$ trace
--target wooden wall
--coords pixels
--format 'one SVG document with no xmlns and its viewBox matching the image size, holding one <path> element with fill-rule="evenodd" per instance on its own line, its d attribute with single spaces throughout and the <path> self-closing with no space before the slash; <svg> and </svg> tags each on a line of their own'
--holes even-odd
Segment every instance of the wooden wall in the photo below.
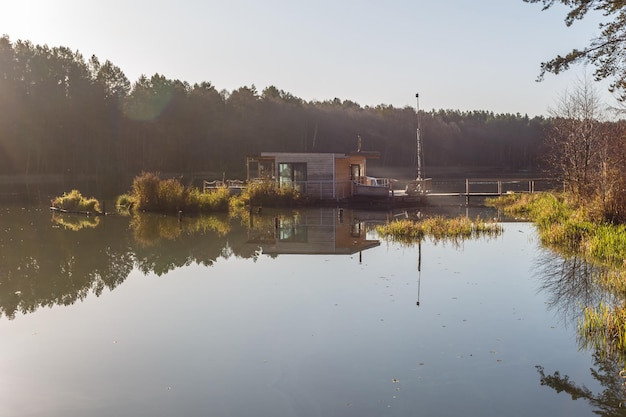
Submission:
<svg viewBox="0 0 626 417">
<path fill-rule="evenodd" d="M 275 157 L 275 175 L 278 179 L 278 168 L 280 163 L 307 163 L 307 177 L 306 194 L 315 198 L 326 199 L 337 199 L 346 198 L 352 196 L 352 189 L 350 179 L 350 164 L 361 164 L 361 173 L 365 176 L 365 157 L 356 155 L 347 156 L 343 154 L 325 153 L 279 153 L 263 152 L 261 156 L 271 156 Z"/>
</svg>

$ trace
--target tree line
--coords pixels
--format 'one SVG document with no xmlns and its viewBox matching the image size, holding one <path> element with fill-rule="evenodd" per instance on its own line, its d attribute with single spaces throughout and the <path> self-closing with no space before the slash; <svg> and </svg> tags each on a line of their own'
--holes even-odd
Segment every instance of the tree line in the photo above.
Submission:
<svg viewBox="0 0 626 417">
<path fill-rule="evenodd" d="M 414 108 L 383 105 L 363 107 L 349 100 L 306 101 L 271 85 L 260 92 L 253 86 L 244 86 L 232 91 L 219 90 L 209 82 L 190 84 L 184 81 L 168 79 L 162 75 L 142 76 L 132 84 L 120 68 L 109 61 L 101 62 L 95 55 L 86 60 L 79 52 L 65 47 L 52 47 L 19 40 L 13 43 L 6 34 L 0 40 L 0 134 L 0 174 L 48 174 L 103 175 L 115 173 L 135 174 L 144 171 L 173 172 L 245 172 L 245 156 L 267 151 L 314 152 L 347 152 L 356 150 L 358 136 L 362 137 L 364 150 L 381 151 L 380 167 L 411 167 L 415 162 L 416 113 Z M 509 170 L 537 168 L 545 119 L 513 114 L 496 114 L 486 111 L 433 110 L 421 113 L 421 130 L 423 135 L 425 159 L 428 166 L 492 166 Z"/>
</svg>

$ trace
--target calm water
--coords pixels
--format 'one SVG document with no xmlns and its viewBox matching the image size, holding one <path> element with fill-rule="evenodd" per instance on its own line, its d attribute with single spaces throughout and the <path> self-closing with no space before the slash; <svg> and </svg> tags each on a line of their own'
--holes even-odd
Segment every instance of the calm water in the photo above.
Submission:
<svg viewBox="0 0 626 417">
<path fill-rule="evenodd" d="M 462 416 L 590 416 L 595 411 L 618 416 L 620 388 L 601 385 L 591 372 L 600 368 L 593 351 L 580 349 L 576 334 L 576 316 L 582 295 L 568 286 L 568 278 L 556 273 L 568 265 L 540 248 L 532 224 L 507 222 L 502 237 L 454 243 L 424 241 L 420 246 L 404 246 L 381 241 L 368 226 L 387 217 L 387 213 L 359 213 L 322 209 L 297 213 L 268 213 L 241 221 L 229 221 L 226 217 L 185 219 L 150 216 L 131 221 L 129 217 L 113 216 L 90 221 L 86 218 L 56 217 L 45 209 L 4 206 L 0 212 L 0 416 Z M 542 382 L 541 368 L 547 376 L 556 374 L 590 391 L 578 401 Z M 613 377 L 621 368 L 607 370 Z"/>
</svg>

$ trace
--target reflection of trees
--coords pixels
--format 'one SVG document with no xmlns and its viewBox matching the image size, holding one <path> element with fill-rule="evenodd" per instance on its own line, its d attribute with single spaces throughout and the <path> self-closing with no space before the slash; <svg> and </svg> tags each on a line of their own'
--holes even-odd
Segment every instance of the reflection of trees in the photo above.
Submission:
<svg viewBox="0 0 626 417">
<path fill-rule="evenodd" d="M 581 313 L 581 306 L 597 305 L 602 299 L 605 294 L 594 284 L 602 269 L 589 263 L 577 256 L 562 257 L 549 250 L 544 250 L 537 261 L 537 273 L 541 280 L 540 290 L 548 294 L 548 307 L 560 313 L 565 322 L 578 318 Z"/>
<path fill-rule="evenodd" d="M 123 281 L 133 268 L 133 261 L 125 230 L 126 223 L 113 218 L 103 220 L 98 228 L 84 228 L 78 231 L 59 227 L 57 222 L 50 224 L 50 215 L 45 212 L 33 212 L 25 210 L 15 210 L 0 213 L 0 225 L 9 225 L 0 236 L 0 309 L 0 313 L 12 319 L 18 312 L 25 313 L 31 312 L 42 306 L 68 305 L 84 298 L 90 293 L 100 294 L 106 288 L 113 289 Z"/>
<path fill-rule="evenodd" d="M 42 306 L 69 305 L 92 294 L 98 296 L 106 289 L 112 290 L 122 283 L 135 267 L 146 274 L 151 273 L 161 275 L 177 268 L 193 264 L 211 266 L 217 259 L 234 257 L 255 259 L 260 255 L 258 236 L 275 235 L 275 219 L 295 218 L 298 213 L 249 213 L 243 217 L 232 219 L 225 215 L 189 217 L 176 217 L 137 213 L 131 217 L 117 216 L 101 216 L 97 227 L 61 227 L 58 216 L 53 216 L 51 222 L 49 213 L 45 211 L 14 210 L 0 212 L 0 307 L 0 314 L 12 319 L 18 312 L 25 313 L 32 312 Z M 71 216 L 67 216 L 67 222 L 72 222 Z M 333 222 L 336 216 L 330 215 Z"/>
<path fill-rule="evenodd" d="M 191 218 L 184 217 L 180 223 L 176 217 L 138 215 L 132 219 L 120 216 L 109 216 L 100 218 L 98 227 L 77 228 L 60 227 L 58 216 L 52 217 L 52 226 L 48 212 L 22 210 L 0 211 L 0 222 L 2 226 L 0 236 L 0 314 L 12 319 L 18 313 L 33 312 L 41 306 L 70 305 L 92 294 L 99 295 L 106 289 L 112 290 L 124 281 L 135 266 L 145 273 L 162 274 L 175 268 L 194 263 L 210 265 L 219 257 L 238 256 L 248 257 L 257 255 L 257 249 L 246 244 L 246 228 L 239 226 L 231 227 L 228 218 L 219 216 Z M 63 222 L 73 222 L 70 216 L 65 216 Z M 78 216 L 77 221 L 85 218 Z M 132 230 L 129 234 L 129 224 Z"/>
<path fill-rule="evenodd" d="M 583 385 L 579 385 L 569 379 L 567 375 L 561 375 L 557 370 L 551 375 L 546 375 L 542 366 L 536 366 L 537 370 L 540 376 L 540 382 L 542 386 L 547 386 L 552 388 L 558 393 L 564 392 L 570 395 L 573 400 L 584 399 L 595 409 L 594 413 L 605 417 L 620 416 L 626 416 L 626 391 L 624 387 L 624 378 L 622 377 L 623 359 L 617 355 L 610 356 L 595 352 L 593 355 L 595 368 L 591 369 L 592 377 L 605 388 L 601 393 L 595 394 Z"/>
<path fill-rule="evenodd" d="M 246 228 L 231 222 L 227 215 L 220 215 L 189 217 L 185 217 L 180 220 L 176 217 L 148 214 L 135 214 L 130 224 L 136 243 L 134 251 L 137 268 L 146 274 L 152 272 L 161 275 L 177 268 L 195 263 L 210 266 L 219 258 L 226 258 L 230 256 L 250 257 L 248 253 L 241 253 L 236 249 L 245 247 L 246 236 Z"/>
<path fill-rule="evenodd" d="M 537 366 L 541 384 L 553 388 L 557 393 L 566 392 L 574 399 L 585 399 L 595 409 L 594 413 L 604 416 L 626 416 L 625 402 L 626 398 L 623 375 L 626 358 L 624 350 L 616 348 L 612 340 L 603 331 L 590 331 L 587 324 L 589 311 L 595 311 L 603 305 L 611 305 L 614 301 L 613 296 L 599 284 L 607 272 L 606 268 L 593 265 L 578 256 L 570 254 L 562 256 L 553 251 L 545 250 L 539 259 L 537 270 L 542 281 L 541 290 L 548 293 L 548 306 L 560 313 L 565 322 L 578 319 L 578 344 L 581 349 L 593 350 L 595 369 L 591 369 L 591 376 L 604 387 L 604 391 L 596 395 L 586 387 L 571 381 L 567 375 L 562 375 L 557 370 L 551 375 L 546 375 L 543 367 Z"/>
</svg>

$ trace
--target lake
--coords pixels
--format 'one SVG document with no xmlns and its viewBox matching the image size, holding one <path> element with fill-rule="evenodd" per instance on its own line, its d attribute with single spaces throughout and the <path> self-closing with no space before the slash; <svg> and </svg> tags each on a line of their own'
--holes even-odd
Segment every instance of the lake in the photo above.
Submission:
<svg viewBox="0 0 626 417">
<path fill-rule="evenodd" d="M 42 206 L 4 204 L 0 211 L 0 416 L 376 416 L 580 416 L 625 414 L 619 404 L 623 396 L 618 364 L 592 350 L 582 349 L 576 329 L 580 305 L 594 296 L 592 290 L 580 291 L 581 278 L 570 263 L 542 248 L 531 223 L 505 222 L 502 236 L 457 242 L 424 240 L 421 244 L 403 245 L 381 240 L 371 226 L 399 214 L 330 209 L 254 213 L 248 218 L 230 219 L 226 216 L 186 218 L 146 215 L 138 217 L 110 216 L 93 218 L 54 215 Z M 496 217 L 498 213 L 479 208 L 451 207 L 448 212 Z M 578 388 L 576 401 L 566 391 Z"/>
</svg>

